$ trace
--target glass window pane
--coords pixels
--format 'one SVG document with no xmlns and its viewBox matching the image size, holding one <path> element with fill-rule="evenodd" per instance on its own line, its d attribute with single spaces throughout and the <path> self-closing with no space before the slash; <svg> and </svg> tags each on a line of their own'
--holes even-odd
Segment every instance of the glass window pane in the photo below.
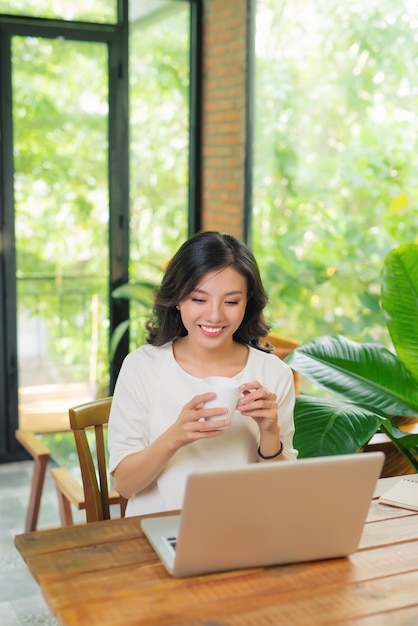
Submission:
<svg viewBox="0 0 418 626">
<path fill-rule="evenodd" d="M 389 340 L 379 306 L 380 287 L 379 279 L 384 257 L 391 248 L 405 242 L 415 241 L 418 216 L 417 170 L 418 166 L 418 66 L 416 59 L 418 32 L 418 3 L 409 1 L 381 0 L 336 2 L 332 0 L 297 0 L 284 4 L 269 0 L 257 0 L 256 70 L 256 110 L 253 233 L 254 247 L 271 297 L 270 317 L 277 332 L 299 339 L 309 339 L 316 335 L 340 333 L 359 340 Z"/>
<path fill-rule="evenodd" d="M 131 207 L 130 275 L 132 281 L 147 280 L 159 283 L 164 265 L 187 235 L 188 221 L 189 100 L 190 8 L 186 2 L 151 2 L 147 2 L 147 12 L 139 12 L 133 6 L 131 10 L 130 41 L 130 155 L 131 162 L 130 179 Z M 133 332 L 133 340 L 136 344 L 141 339 Z"/>
<path fill-rule="evenodd" d="M 21 428 L 28 427 L 30 419 L 56 423 L 67 418 L 67 407 L 108 392 L 108 201 L 108 113 L 107 46 L 103 44 L 34 38 L 14 37 L 12 41 L 13 111 L 15 176 L 15 218 L 17 271 L 19 386 L 19 419 Z"/>
<path fill-rule="evenodd" d="M 23 15 L 35 17 L 50 18 L 101 23 L 117 23 L 117 0 L 74 0 L 70 1 L 66 0 L 0 0 L 0 13 L 11 15 Z"/>
</svg>

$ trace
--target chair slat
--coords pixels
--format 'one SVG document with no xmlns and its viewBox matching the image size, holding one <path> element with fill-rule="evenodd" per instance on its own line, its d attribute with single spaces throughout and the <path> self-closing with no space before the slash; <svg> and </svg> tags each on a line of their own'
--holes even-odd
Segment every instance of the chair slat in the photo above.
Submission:
<svg viewBox="0 0 418 626">
<path fill-rule="evenodd" d="M 99 521 L 110 518 L 110 505 L 118 501 L 121 508 L 121 513 L 123 517 L 126 506 L 126 501 L 113 491 L 109 495 L 107 464 L 105 444 L 104 429 L 108 423 L 112 398 L 108 397 L 103 399 L 92 401 L 69 409 L 69 419 L 71 428 L 74 434 L 79 461 L 82 479 L 87 522 Z M 96 455 L 97 459 L 95 463 L 87 435 L 87 431 L 94 433 Z M 60 481 L 56 481 L 58 490 L 60 487 Z M 64 490 L 67 483 L 61 485 Z"/>
</svg>

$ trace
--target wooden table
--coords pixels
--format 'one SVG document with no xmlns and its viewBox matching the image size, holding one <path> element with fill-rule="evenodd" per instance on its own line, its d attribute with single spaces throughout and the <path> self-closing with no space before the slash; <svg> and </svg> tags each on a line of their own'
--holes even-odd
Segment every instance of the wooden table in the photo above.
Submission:
<svg viewBox="0 0 418 626">
<path fill-rule="evenodd" d="M 35 384 L 19 387 L 19 428 L 15 432 L 16 439 L 34 460 L 34 467 L 25 525 L 25 532 L 36 531 L 47 467 L 52 456 L 51 451 L 42 441 L 39 437 L 43 435 L 68 433 L 73 438 L 69 422 L 68 408 L 92 400 L 95 396 L 92 391 L 91 385 L 86 383 L 66 383 L 62 384 Z"/>
<path fill-rule="evenodd" d="M 51 476 L 56 485 L 59 514 L 62 526 L 68 526 L 73 524 L 72 506 L 77 510 L 86 510 L 85 499 L 80 475 L 79 480 L 75 478 L 73 469 L 77 469 L 80 474 L 78 459 L 73 433 L 68 422 L 68 428 L 51 432 L 37 432 L 19 429 L 15 430 L 15 437 L 32 457 L 34 462 L 29 501 L 25 524 L 25 532 L 31 532 L 36 530 L 37 526 L 45 480 L 48 464 L 52 461 L 58 465 L 51 468 Z M 112 489 L 109 495 L 111 506 L 120 506 L 120 496 Z M 49 436 L 59 436 L 59 442 L 51 441 L 50 448 L 45 445 L 44 439 Z M 58 453 L 58 447 L 64 443 L 65 438 L 70 445 L 70 449 L 66 448 L 67 452 Z M 94 435 L 93 430 L 89 435 L 92 444 Z M 94 459 L 96 454 L 93 444 L 92 446 Z"/>
<path fill-rule="evenodd" d="M 70 437 L 75 452 L 74 436 L 68 424 L 68 428 L 51 433 L 43 432 L 43 433 L 19 429 L 15 430 L 15 437 L 32 457 L 34 463 L 29 500 L 25 523 L 25 532 L 31 532 L 36 530 L 38 521 L 47 468 L 53 457 L 53 453 L 42 441 L 43 436 L 51 434 Z M 67 467 L 53 467 L 51 471 L 52 478 L 56 481 L 55 476 L 60 477 L 60 483 L 68 486 L 64 493 L 57 490 L 58 506 L 62 526 L 73 524 L 71 503 L 79 510 L 85 509 L 84 492 L 82 487 L 72 475 Z M 66 465 L 70 465 L 69 458 Z"/>
<path fill-rule="evenodd" d="M 418 513 L 378 504 L 376 498 L 398 478 L 380 479 L 369 513 L 359 550 L 349 558 L 303 564 L 253 569 L 181 579 L 175 579 L 169 576 L 140 530 L 139 517 L 127 518 L 23 534 L 16 537 L 15 544 L 41 588 L 47 603 L 61 625 L 118 626 L 142 625 L 153 626 L 215 626 L 309 625 L 382 626 L 410 625 L 418 623 Z M 202 528 L 202 535 L 211 530 Z"/>
<path fill-rule="evenodd" d="M 37 438 L 35 433 L 31 431 L 20 429 L 16 429 L 15 434 L 16 438 L 31 456 L 34 462 L 30 494 L 25 524 L 25 531 L 30 532 L 36 530 L 39 515 L 41 500 L 44 484 L 46 471 L 51 455 L 50 450 Z"/>
</svg>

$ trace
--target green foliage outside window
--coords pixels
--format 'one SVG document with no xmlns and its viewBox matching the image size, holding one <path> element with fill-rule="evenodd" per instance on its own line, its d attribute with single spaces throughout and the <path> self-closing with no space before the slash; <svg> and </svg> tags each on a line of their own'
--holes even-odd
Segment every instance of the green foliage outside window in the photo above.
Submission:
<svg viewBox="0 0 418 626">
<path fill-rule="evenodd" d="M 130 248 L 130 276 L 133 281 L 148 280 L 159 282 L 162 270 L 167 261 L 187 236 L 188 226 L 189 94 L 190 81 L 189 64 L 190 45 L 189 34 L 189 4 L 174 2 L 164 19 L 145 19 L 132 24 L 130 31 L 130 191 L 131 195 Z"/>
<path fill-rule="evenodd" d="M 379 277 L 383 257 L 398 244 L 417 241 L 418 110 L 416 48 L 418 12 L 415 4 L 393 0 L 339 3 L 333 0 L 298 0 L 284 5 L 271 0 L 257 0 L 256 97 L 253 245 L 270 297 L 268 316 L 277 332 L 302 340 L 325 334 L 339 333 L 358 340 L 384 340 Z M 91 295 L 98 292 L 103 305 L 107 298 L 107 230 L 108 220 L 105 47 L 100 44 L 16 37 L 14 43 L 15 190 L 18 219 L 16 226 L 19 278 L 32 274 L 53 276 L 55 294 L 64 286 L 60 278 L 67 273 L 77 275 L 77 287 Z M 178 10 L 158 21 L 132 24 L 130 39 L 131 203 L 130 276 L 135 281 L 158 282 L 167 260 L 187 235 L 189 51 L 188 3 L 174 3 Z M 85 318 L 70 311 L 75 302 L 70 292 L 64 327 L 55 301 L 45 299 L 43 315 L 72 337 L 89 328 Z M 53 354 L 74 364 L 85 349 L 57 341 Z M 24 301 L 21 284 L 19 297 L 27 310 L 35 309 L 37 297 L 50 288 L 35 282 Z M 107 308 L 101 321 L 100 359 L 107 364 Z M 77 89 L 81 73 L 91 97 L 81 96 Z M 62 76 L 62 67 L 77 69 Z"/>
<path fill-rule="evenodd" d="M 15 36 L 12 41 L 14 158 L 15 178 L 15 218 L 18 316 L 20 329 L 24 332 L 31 320 L 34 331 L 29 341 L 36 342 L 37 354 L 28 355 L 20 335 L 21 380 L 26 380 L 25 372 L 33 368 L 38 372 L 42 369 L 55 372 L 54 377 L 68 382 L 89 380 L 90 361 L 93 356 L 92 336 L 97 333 L 106 353 L 108 309 L 107 300 L 108 236 L 107 113 L 107 48 L 105 44 Z"/>
<path fill-rule="evenodd" d="M 0 0 L 0 13 L 15 15 L 22 15 L 47 18 L 54 18 L 68 20 L 76 20 L 89 22 L 116 23 L 116 14 L 117 0 L 13 0 Z"/>
<path fill-rule="evenodd" d="M 305 341 L 318 335 L 339 333 L 358 340 L 387 341 L 379 302 L 381 265 L 387 253 L 399 244 L 417 242 L 418 204 L 418 108 L 416 48 L 418 33 L 418 4 L 399 0 L 379 0 L 338 2 L 333 0 L 296 0 L 290 3 L 278 3 L 273 0 L 258 0 L 257 7 L 255 152 L 253 236 L 254 247 L 270 297 L 269 317 L 278 333 Z"/>
<path fill-rule="evenodd" d="M 54 379 L 84 381 L 95 375 L 102 390 L 107 385 L 109 361 L 108 344 L 108 266 L 109 210 L 108 177 L 108 47 L 102 43 L 14 36 L 12 40 L 13 103 L 18 314 L 21 338 L 28 326 L 35 328 L 36 342 L 42 345 L 35 359 L 27 358 L 24 344 L 20 362 L 20 384 L 28 378 L 21 373 L 31 368 L 54 370 Z M 132 280 L 159 281 L 164 264 L 187 235 L 188 210 L 189 76 L 189 30 L 190 8 L 188 3 L 173 2 L 153 20 L 150 13 L 130 24 L 130 113 L 131 209 L 130 274 Z M 134 308 L 132 330 L 138 325 Z M 136 345 L 133 331 L 132 348 Z"/>
</svg>

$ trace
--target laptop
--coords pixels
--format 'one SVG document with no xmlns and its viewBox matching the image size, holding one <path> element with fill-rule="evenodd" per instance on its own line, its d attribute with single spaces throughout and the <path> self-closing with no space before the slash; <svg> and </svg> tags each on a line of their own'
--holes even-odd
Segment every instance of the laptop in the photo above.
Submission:
<svg viewBox="0 0 418 626">
<path fill-rule="evenodd" d="M 311 458 L 292 461 L 250 464 L 233 469 L 222 469 L 193 473 L 188 477 L 182 509 L 178 515 L 150 516 L 141 520 L 141 528 L 169 573 L 176 578 L 231 570 L 345 557 L 357 550 L 376 483 L 381 473 L 385 456 L 382 452 L 365 453 Z"/>
</svg>

